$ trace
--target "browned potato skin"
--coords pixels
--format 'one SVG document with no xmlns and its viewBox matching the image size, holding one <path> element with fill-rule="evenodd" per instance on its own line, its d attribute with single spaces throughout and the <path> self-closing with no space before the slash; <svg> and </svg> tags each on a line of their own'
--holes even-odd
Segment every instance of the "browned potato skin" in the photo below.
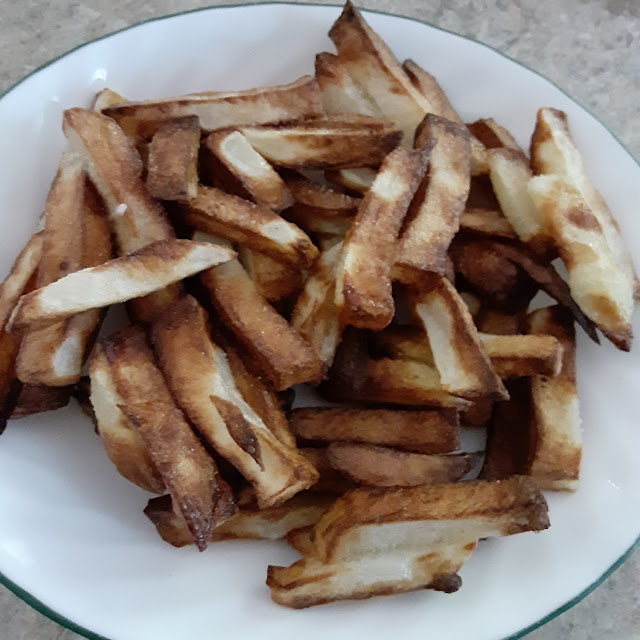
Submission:
<svg viewBox="0 0 640 640">
<path fill-rule="evenodd" d="M 479 457 L 471 454 L 429 455 L 400 451 L 387 447 L 347 442 L 334 442 L 328 446 L 328 458 L 331 465 L 343 474 L 359 484 L 382 487 L 405 487 L 452 482 L 458 481 L 470 471 Z"/>
</svg>

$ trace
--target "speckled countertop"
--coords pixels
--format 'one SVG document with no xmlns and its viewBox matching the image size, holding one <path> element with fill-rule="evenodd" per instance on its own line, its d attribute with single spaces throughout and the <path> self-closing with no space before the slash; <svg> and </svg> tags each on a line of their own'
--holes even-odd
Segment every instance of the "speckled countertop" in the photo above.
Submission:
<svg viewBox="0 0 640 640">
<path fill-rule="evenodd" d="M 484 42 L 551 79 L 596 116 L 618 137 L 636 159 L 640 160 L 640 1 L 634 0 L 357 0 L 359 6 L 414 17 Z M 151 17 L 223 2 L 198 3 L 191 0 L 113 0 L 109 2 L 94 0 L 0 0 L 0 93 L 46 61 L 83 42 Z M 636 550 L 626 562 L 579 604 L 527 636 L 527 640 L 623 640 L 640 639 L 640 551 Z M 0 586 L 0 640 L 74 640 L 81 637 L 44 617 Z"/>
</svg>

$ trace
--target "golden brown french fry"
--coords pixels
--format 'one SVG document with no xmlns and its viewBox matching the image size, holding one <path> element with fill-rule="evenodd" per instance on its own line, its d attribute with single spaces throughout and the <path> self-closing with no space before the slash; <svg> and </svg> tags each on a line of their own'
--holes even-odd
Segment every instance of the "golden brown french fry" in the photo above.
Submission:
<svg viewBox="0 0 640 640">
<path fill-rule="evenodd" d="M 273 540 L 283 538 L 292 530 L 315 524 L 331 505 L 335 498 L 318 494 L 299 494 L 280 506 L 259 509 L 254 505 L 241 506 L 237 513 L 213 529 L 211 536 L 211 541 L 238 539 L 268 539 Z M 150 499 L 144 512 L 156 527 L 162 539 L 176 547 L 186 546 L 193 543 L 184 519 L 174 511 L 170 495 Z"/>
<path fill-rule="evenodd" d="M 302 272 L 291 265 L 276 261 L 264 254 L 252 250 L 239 247 L 238 252 L 239 259 L 261 296 L 270 303 L 274 303 L 298 293 L 303 285 L 303 277 Z"/>
<path fill-rule="evenodd" d="M 315 79 L 309 76 L 304 76 L 289 84 L 257 88 L 232 92 L 207 92 L 157 100 L 152 100 L 116 105 L 105 109 L 105 114 L 118 122 L 127 135 L 137 140 L 150 138 L 164 121 L 174 118 L 194 115 L 198 117 L 203 131 L 208 132 L 223 128 L 274 122 L 293 121 L 322 115 L 322 103 Z"/>
<path fill-rule="evenodd" d="M 341 337 L 341 325 L 339 319 L 339 312 L 335 304 L 335 283 L 337 264 L 342 251 L 342 243 L 338 242 L 327 250 L 323 251 L 311 270 L 304 284 L 303 290 L 297 300 L 291 316 L 290 324 L 311 347 L 326 369 L 330 368 Z"/>
<path fill-rule="evenodd" d="M 149 148 L 149 156 L 146 164 L 148 171 L 146 179 L 146 186 L 150 195 L 161 200 L 182 201 L 196 196 L 198 184 L 198 157 L 200 146 L 200 129 L 198 116 L 187 116 L 170 120 L 161 125 L 154 135 Z"/>
<path fill-rule="evenodd" d="M 429 341 L 423 327 L 408 325 L 391 325 L 382 331 L 371 335 L 371 351 L 373 356 L 377 358 L 384 358 L 413 360 L 431 365 L 435 365 Z"/>
<path fill-rule="evenodd" d="M 513 239 L 517 237 L 513 227 L 504 215 L 500 212 L 495 210 L 481 209 L 465 209 L 460 221 L 460 229 L 464 231 L 489 236 Z"/>
<path fill-rule="evenodd" d="M 522 333 L 524 320 L 524 316 L 527 310 L 522 310 L 517 313 L 505 313 L 485 306 L 480 312 L 476 320 L 476 325 L 479 331 L 487 334 L 498 335 L 512 335 Z"/>
<path fill-rule="evenodd" d="M 541 217 L 549 231 L 567 269 L 571 295 L 585 315 L 590 318 L 614 345 L 625 352 L 630 350 L 632 339 L 631 318 L 634 306 L 633 293 L 634 282 L 617 262 L 618 257 L 613 253 L 602 226 L 577 189 L 556 175 L 539 175 L 529 181 L 529 192 Z"/>
<path fill-rule="evenodd" d="M 466 129 L 460 125 L 430 114 L 420 126 L 416 135 L 416 148 L 432 147 L 428 171 L 410 208 L 408 222 L 399 239 L 394 269 L 395 278 L 409 284 L 423 280 L 425 272 L 432 272 L 443 275 L 445 271 L 446 254 L 452 239 L 458 230 L 470 187 L 470 154 L 469 135 Z"/>
<path fill-rule="evenodd" d="M 152 493 L 161 494 L 165 492 L 165 484 L 153 461 L 141 435 L 122 410 L 126 402 L 118 392 L 107 360 L 102 348 L 99 344 L 94 347 L 90 361 L 90 401 L 95 416 L 97 429 L 101 437 L 108 457 L 122 476 L 143 489 Z M 185 522 L 186 535 L 193 541 Z"/>
<path fill-rule="evenodd" d="M 640 292 L 640 283 L 629 252 L 616 221 L 602 196 L 590 182 L 585 170 L 582 157 L 573 140 L 569 130 L 567 117 L 564 112 L 550 108 L 541 108 L 537 115 L 536 127 L 532 136 L 530 151 L 532 168 L 535 174 L 554 174 L 578 191 L 584 202 L 598 222 L 606 242 L 627 285 L 635 289 L 636 297 Z"/>
<path fill-rule="evenodd" d="M 186 296 L 153 324 L 151 332 L 154 348 L 171 390 L 191 421 L 205 439 L 216 451 L 237 468 L 252 485 L 260 508 L 282 503 L 300 491 L 314 484 L 319 476 L 311 465 L 294 449 L 282 443 L 267 427 L 260 417 L 243 398 L 237 386 L 223 350 L 211 341 L 204 312 L 193 298 Z"/>
<path fill-rule="evenodd" d="M 552 245 L 548 229 L 528 190 L 528 184 L 533 174 L 529 166 L 529 160 L 522 152 L 508 148 L 499 148 L 488 150 L 489 174 L 493 188 L 505 217 L 510 223 L 520 239 L 528 244 L 536 251 L 542 253 L 548 252 Z"/>
<path fill-rule="evenodd" d="M 128 100 L 120 94 L 108 88 L 105 88 L 96 93 L 91 108 L 96 111 L 100 112 L 109 107 L 128 102 Z"/>
<path fill-rule="evenodd" d="M 493 370 L 489 359 L 483 348 L 472 318 L 466 306 L 451 283 L 445 278 L 441 278 L 439 283 L 430 291 L 416 295 L 414 310 L 426 331 L 434 361 L 442 383 L 452 394 L 471 399 L 486 395 L 497 398 L 505 398 L 506 391 L 500 379 Z"/>
<path fill-rule="evenodd" d="M 340 63 L 337 56 L 326 51 L 316 55 L 315 62 L 315 76 L 322 98 L 324 112 L 328 114 L 359 114 L 375 116 L 380 115 L 380 111 L 372 101 L 359 88 Z"/>
<path fill-rule="evenodd" d="M 296 226 L 288 222 L 267 208 L 214 188 L 199 186 L 197 197 L 182 206 L 182 213 L 185 221 L 198 230 L 242 244 L 248 248 L 265 254 L 276 260 L 300 268 L 308 267 L 318 255 L 317 250 L 307 235 Z"/>
<path fill-rule="evenodd" d="M 320 448 L 302 447 L 300 452 L 312 465 L 318 472 L 320 476 L 317 483 L 308 489 L 308 492 L 330 495 L 341 495 L 357 487 L 356 483 L 349 479 L 332 467 L 329 461 L 327 447 Z"/>
<path fill-rule="evenodd" d="M 149 195 L 141 178 L 142 164 L 139 155 L 123 131 L 111 118 L 87 109 L 71 109 L 64 112 L 63 129 L 72 149 L 84 157 L 86 171 L 102 197 L 106 206 L 114 233 L 119 255 L 126 255 L 156 241 L 173 239 L 175 235 L 161 204 Z M 130 310 L 139 321 L 147 322 L 178 298 L 181 286 L 174 284 L 139 300 L 130 303 Z"/>
<path fill-rule="evenodd" d="M 186 521 L 197 548 L 203 550 L 207 546 L 213 526 L 235 513 L 235 504 L 229 487 L 220 476 L 214 462 L 196 437 L 181 411 L 177 407 L 155 362 L 153 354 L 147 344 L 144 331 L 136 327 L 130 327 L 100 342 L 118 393 L 125 400 L 121 409 L 137 430 L 145 444 L 155 467 L 163 478 L 164 483 Z"/>
<path fill-rule="evenodd" d="M 477 454 L 428 455 L 401 451 L 387 447 L 368 444 L 347 442 L 335 442 L 328 446 L 328 456 L 330 464 L 337 470 L 352 480 L 362 485 L 384 487 L 405 487 L 452 482 L 458 481 L 469 472 L 480 458 Z"/>
<path fill-rule="evenodd" d="M 16 401 L 10 416 L 11 419 L 17 419 L 40 413 L 56 410 L 65 406 L 70 402 L 72 386 L 60 387 L 53 387 L 42 385 L 23 384 L 19 389 L 19 393 Z"/>
<path fill-rule="evenodd" d="M 366 409 L 339 407 L 307 407 L 293 409 L 289 415 L 291 430 L 299 441 L 328 443 L 344 441 L 391 447 L 405 451 L 427 454 L 450 453 L 459 447 L 459 426 L 456 412 L 452 410 L 432 410 Z"/>
<path fill-rule="evenodd" d="M 325 171 L 325 176 L 328 181 L 332 183 L 358 193 L 365 194 L 371 186 L 376 176 L 376 171 L 369 168 L 353 168 L 349 169 L 329 170 Z"/>
<path fill-rule="evenodd" d="M 518 477 L 501 482 L 467 482 L 405 488 L 363 488 L 352 491 L 340 498 L 315 525 L 307 544 L 300 545 L 307 552 L 303 559 L 288 567 L 268 567 L 267 581 L 273 601 L 294 608 L 302 608 L 335 600 L 359 598 L 429 588 L 450 592 L 457 590 L 462 584 L 457 572 L 475 548 L 478 539 L 546 529 L 549 525 L 546 500 L 530 478 Z"/>
<path fill-rule="evenodd" d="M 12 316 L 12 326 L 17 329 L 32 325 L 42 325 L 66 316 L 143 296 L 213 266 L 232 259 L 236 253 L 228 249 L 207 243 L 199 243 L 188 240 L 172 240 L 153 243 L 123 257 L 111 260 L 101 265 L 80 270 L 22 297 Z"/>
<path fill-rule="evenodd" d="M 483 144 L 488 151 L 495 149 L 502 148 L 511 149 L 524 155 L 524 152 L 510 132 L 505 128 L 500 125 L 492 118 L 480 119 L 473 123 L 468 124 L 467 127 L 472 135 Z"/>
<path fill-rule="evenodd" d="M 377 110 L 394 121 L 396 126 L 403 134 L 403 142 L 405 146 L 411 146 L 416 128 L 429 110 L 430 106 L 420 93 L 412 84 L 388 46 L 384 42 L 371 28 L 351 2 L 346 2 L 342 13 L 329 32 L 329 36 L 336 46 L 338 62 L 364 94 L 375 104 Z"/>
<path fill-rule="evenodd" d="M 309 120 L 293 124 L 281 124 L 241 127 L 241 131 L 254 149 L 270 162 L 279 166 L 297 169 L 336 169 L 348 167 L 378 166 L 387 154 L 398 145 L 401 135 L 391 120 L 381 119 L 360 115 L 345 115 Z"/>
<path fill-rule="evenodd" d="M 582 435 L 576 386 L 575 351 L 575 334 L 573 320 L 568 310 L 557 305 L 535 310 L 527 318 L 527 328 L 532 334 L 554 336 L 562 345 L 562 367 L 558 375 L 552 378 L 535 374 L 531 379 L 531 400 L 535 447 L 529 456 L 528 472 L 542 489 L 575 490 L 578 484 L 582 449 Z"/>
<path fill-rule="evenodd" d="M 251 145 L 245 136 L 239 131 L 222 131 L 208 135 L 204 145 L 219 164 L 217 168 L 221 167 L 226 170 L 240 192 L 234 191 L 238 195 L 246 197 L 256 203 L 266 207 L 277 213 L 289 207 L 293 202 L 292 196 L 284 182 L 275 170 Z"/>
<path fill-rule="evenodd" d="M 395 310 L 391 287 L 391 268 L 394 260 L 396 240 L 409 205 L 424 174 L 430 151 L 429 146 L 410 151 L 400 148 L 389 154 L 383 163 L 371 188 L 364 197 L 345 240 L 337 272 L 335 298 L 336 305 L 340 311 L 342 322 L 360 328 L 380 330 L 391 322 Z"/>
<path fill-rule="evenodd" d="M 258 367 L 274 385 L 277 390 L 283 390 L 300 383 L 319 380 L 322 376 L 322 363 L 311 348 L 289 324 L 262 297 L 249 277 L 238 261 L 234 260 L 221 268 L 211 269 L 202 273 L 201 280 L 207 291 L 212 304 L 221 320 L 247 352 Z"/>
<path fill-rule="evenodd" d="M 8 418 L 9 418 L 14 410 L 20 394 L 22 386 L 16 375 L 15 368 L 16 360 L 20 348 L 21 336 L 16 333 L 9 333 L 4 330 L 0 330 L 0 435 L 4 432 Z"/>
</svg>

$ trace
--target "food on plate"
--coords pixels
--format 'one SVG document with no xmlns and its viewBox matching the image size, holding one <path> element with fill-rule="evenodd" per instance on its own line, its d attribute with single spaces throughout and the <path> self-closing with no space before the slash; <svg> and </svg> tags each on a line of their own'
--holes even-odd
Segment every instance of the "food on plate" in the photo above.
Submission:
<svg viewBox="0 0 640 640">
<path fill-rule="evenodd" d="M 45 204 L 41 227 L 29 240 L 0 288 L 0 421 L 64 407 L 73 395 L 93 421 L 109 458 L 121 476 L 154 495 L 143 510 L 166 543 L 202 549 L 226 539 L 285 539 L 303 558 L 288 567 L 268 567 L 267 582 L 273 601 L 292 608 L 422 589 L 454 592 L 461 586 L 460 567 L 485 538 L 546 529 L 550 525 L 543 490 L 573 491 L 578 487 L 582 449 L 576 374 L 575 322 L 597 343 L 599 330 L 622 350 L 630 349 L 635 273 L 612 213 L 589 181 L 563 112 L 539 109 L 528 158 L 520 140 L 486 114 L 466 124 L 435 77 L 410 59 L 401 64 L 349 1 L 329 33 L 337 51 L 317 54 L 314 74 L 288 84 L 229 92 L 211 91 L 134 103 L 109 88 L 96 95 L 91 109 L 75 107 L 64 111 L 63 130 L 68 142 Z M 126 315 L 115 313 L 102 325 L 108 310 L 126 301 Z M 539 308 L 537 293 L 547 293 L 557 304 Z M 555 266 L 557 256 L 565 263 L 568 284 Z"/>
</svg>

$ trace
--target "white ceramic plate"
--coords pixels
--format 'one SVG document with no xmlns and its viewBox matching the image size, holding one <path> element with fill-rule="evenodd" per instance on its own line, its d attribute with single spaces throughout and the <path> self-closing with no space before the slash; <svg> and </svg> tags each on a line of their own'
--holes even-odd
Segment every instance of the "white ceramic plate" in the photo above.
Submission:
<svg viewBox="0 0 640 640">
<path fill-rule="evenodd" d="M 403 639 L 432 638 L 491 640 L 514 635 L 567 607 L 624 556 L 640 533 L 640 429 L 640 369 L 637 352 L 622 355 L 605 343 L 600 349 L 579 335 L 578 366 L 585 439 L 581 489 L 574 495 L 549 495 L 551 530 L 485 542 L 462 569 L 463 587 L 456 595 L 425 592 L 353 603 L 341 603 L 298 612 L 274 606 L 264 583 L 267 564 L 288 564 L 296 555 L 282 543 L 236 542 L 214 544 L 203 555 L 190 548 L 177 550 L 163 543 L 141 512 L 148 496 L 116 475 L 89 423 L 75 406 L 10 424 L 0 440 L 0 568 L 4 583 L 40 610 L 84 634 L 126 640 L 229 637 L 244 638 L 383 638 L 400 634 Z M 0 157 L 5 159 L 0 177 L 0 271 L 3 276 L 38 217 L 64 141 L 59 128 L 62 108 L 88 104 L 94 92 L 106 85 L 135 100 L 209 89 L 235 89 L 285 82 L 312 71 L 315 53 L 332 47 L 325 34 L 340 11 L 335 6 L 263 5 L 203 10 L 142 24 L 75 50 L 24 80 L 0 100 Z M 610 204 L 635 255 L 640 251 L 640 219 L 636 213 L 640 167 L 600 123 L 546 80 L 487 47 L 409 19 L 366 12 L 366 17 L 402 60 L 409 56 L 435 74 L 466 121 L 491 114 L 526 146 L 538 106 L 549 105 L 565 110 L 591 176 Z"/>
</svg>

